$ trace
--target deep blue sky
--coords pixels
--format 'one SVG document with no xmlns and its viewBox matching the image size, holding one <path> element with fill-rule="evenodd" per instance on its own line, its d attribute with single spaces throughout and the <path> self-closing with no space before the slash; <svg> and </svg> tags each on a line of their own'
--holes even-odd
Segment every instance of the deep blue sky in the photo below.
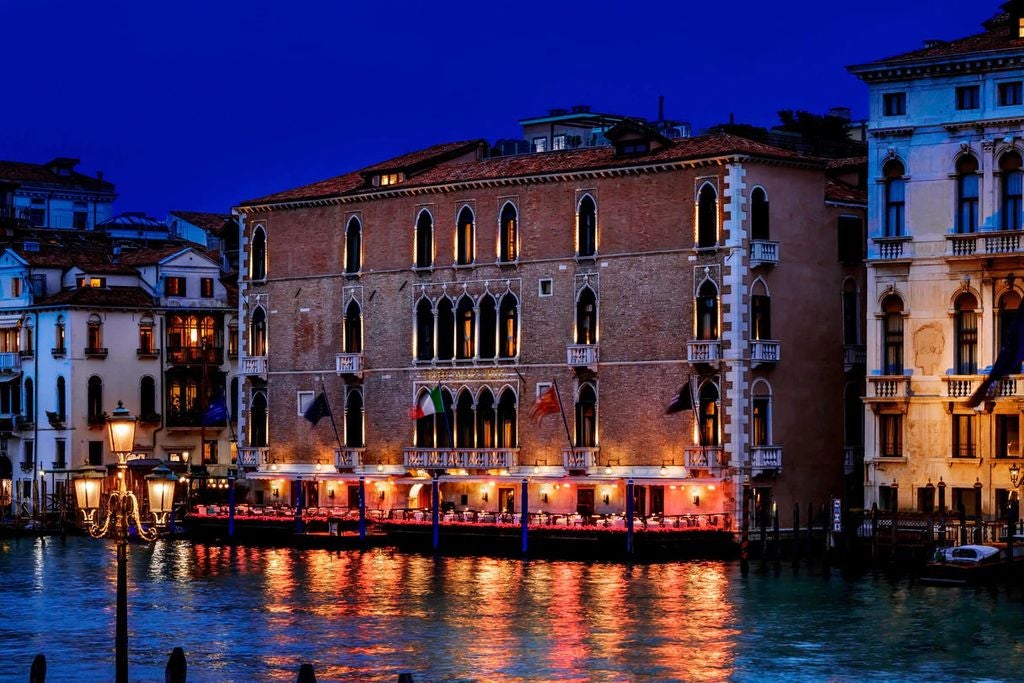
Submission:
<svg viewBox="0 0 1024 683">
<path fill-rule="evenodd" d="M 658 95 L 665 95 L 667 117 L 691 122 L 696 131 L 728 119 L 770 126 L 781 108 L 823 112 L 833 106 L 850 106 L 856 119 L 866 116 L 866 88 L 843 68 L 916 48 L 927 38 L 951 39 L 980 31 L 980 22 L 997 12 L 1000 0 L 731 1 L 680 0 L 661 3 L 537 1 L 235 0 L 0 0 L 0 12 L 7 77 L 0 98 L 0 159 L 44 162 L 56 156 L 80 157 L 82 172 L 102 170 L 120 194 L 115 211 L 141 210 L 162 219 L 169 209 L 225 211 L 240 201 L 334 175 L 428 145 L 451 140 L 519 137 L 517 120 L 576 104 L 590 104 L 595 110 L 656 118 Z"/>
</svg>

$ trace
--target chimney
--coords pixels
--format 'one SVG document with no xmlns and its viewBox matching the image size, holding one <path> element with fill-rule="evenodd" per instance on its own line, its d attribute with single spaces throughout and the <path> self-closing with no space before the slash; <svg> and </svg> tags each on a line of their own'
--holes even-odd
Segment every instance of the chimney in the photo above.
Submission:
<svg viewBox="0 0 1024 683">
<path fill-rule="evenodd" d="M 664 121 L 664 96 L 659 94 L 658 115 L 658 122 Z"/>
</svg>

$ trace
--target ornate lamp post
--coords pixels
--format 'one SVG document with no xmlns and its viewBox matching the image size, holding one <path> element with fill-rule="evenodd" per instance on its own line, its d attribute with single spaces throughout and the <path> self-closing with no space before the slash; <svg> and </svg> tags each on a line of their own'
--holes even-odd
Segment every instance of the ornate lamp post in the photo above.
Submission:
<svg viewBox="0 0 1024 683">
<path fill-rule="evenodd" d="M 130 527 L 134 527 L 137 537 L 150 542 L 157 538 L 157 529 L 143 527 L 139 502 L 135 494 L 127 489 L 125 480 L 128 456 L 134 448 L 136 420 L 119 400 L 118 406 L 107 419 L 109 444 L 118 459 L 117 488 L 109 493 L 105 506 L 101 506 L 98 481 L 93 477 L 85 476 L 75 480 L 76 499 L 83 516 L 84 526 L 94 538 L 109 536 L 115 538 L 117 551 L 117 583 L 115 665 L 117 683 L 128 683 L 127 614 L 127 541 Z M 173 481 L 156 471 L 148 478 L 150 507 L 158 523 L 166 521 L 173 496 Z"/>
</svg>

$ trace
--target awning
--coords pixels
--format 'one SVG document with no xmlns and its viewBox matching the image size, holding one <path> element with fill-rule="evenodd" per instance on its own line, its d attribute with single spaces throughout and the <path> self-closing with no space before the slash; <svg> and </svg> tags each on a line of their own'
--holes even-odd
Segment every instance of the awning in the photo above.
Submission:
<svg viewBox="0 0 1024 683">
<path fill-rule="evenodd" d="M 23 319 L 23 315 L 0 315 L 0 328 L 16 327 L 22 323 Z"/>
<path fill-rule="evenodd" d="M 19 373 L 13 374 L 4 373 L 0 374 L 0 384 L 10 382 L 14 380 L 19 379 L 21 376 L 20 371 Z"/>
</svg>

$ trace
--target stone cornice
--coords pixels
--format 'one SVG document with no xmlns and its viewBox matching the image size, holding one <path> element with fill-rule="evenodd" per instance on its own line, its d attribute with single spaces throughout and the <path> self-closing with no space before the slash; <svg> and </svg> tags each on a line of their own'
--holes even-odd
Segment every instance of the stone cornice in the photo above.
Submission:
<svg viewBox="0 0 1024 683">
<path fill-rule="evenodd" d="M 884 62 L 848 67 L 848 71 L 867 83 L 875 83 L 907 80 L 946 75 L 959 75 L 985 73 L 1022 68 L 1024 64 L 1024 52 L 1017 51 L 986 54 L 970 54 L 936 58 L 924 58 L 918 61 L 910 60 L 903 62 Z"/>
<path fill-rule="evenodd" d="M 511 177 L 474 180 L 411 187 L 393 186 L 383 190 L 262 204 L 256 204 L 234 207 L 232 211 L 249 215 L 284 210 L 349 204 L 375 200 L 484 189 L 561 182 L 585 181 L 606 178 L 634 176 L 754 161 L 760 164 L 801 168 L 821 168 L 821 163 L 815 160 L 775 159 L 744 154 L 727 155 L 686 160 L 667 161 L 643 166 L 626 166 Z"/>
</svg>

